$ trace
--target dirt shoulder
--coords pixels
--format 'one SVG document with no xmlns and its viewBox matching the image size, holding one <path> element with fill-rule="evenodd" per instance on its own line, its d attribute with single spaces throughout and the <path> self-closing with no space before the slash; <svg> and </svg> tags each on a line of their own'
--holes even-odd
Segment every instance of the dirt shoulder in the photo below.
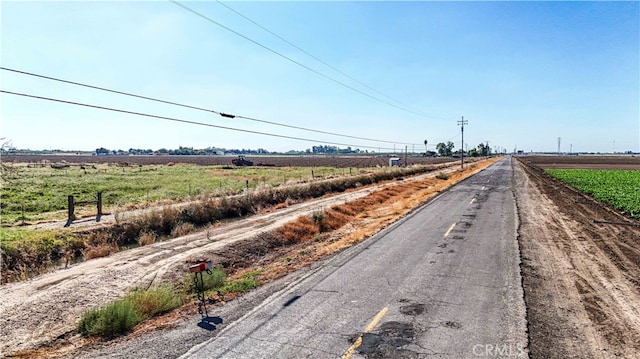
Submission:
<svg viewBox="0 0 640 359">
<path fill-rule="evenodd" d="M 403 181 L 389 182 L 306 202 L 228 223 L 224 226 L 212 227 L 205 231 L 146 246 L 120 252 L 108 257 L 91 260 L 45 274 L 23 282 L 7 284 L 1 287 L 1 353 L 11 353 L 54 345 L 61 341 L 71 342 L 71 347 L 81 340 L 75 332 L 75 323 L 86 309 L 104 304 L 120 297 L 132 288 L 147 287 L 157 283 L 179 279 L 185 272 L 186 263 L 191 259 L 212 253 L 223 254 L 226 249 L 231 256 L 241 244 L 260 253 L 259 243 L 252 245 L 245 240 L 254 238 L 260 233 L 277 228 L 301 216 L 336 205 L 356 200 L 377 191 L 387 191 L 408 182 L 432 181 L 422 186 L 421 196 L 408 200 L 412 195 L 406 191 L 386 201 L 387 207 L 377 214 L 362 219 L 360 225 L 367 230 L 350 226 L 350 231 L 343 228 L 336 238 L 330 240 L 327 248 L 318 249 L 318 257 L 346 247 L 379 230 L 407 212 L 398 207 L 398 201 L 408 201 L 413 208 L 443 189 L 479 169 L 472 165 L 463 175 L 451 174 L 451 180 L 446 182 L 434 179 L 435 173 L 417 176 Z M 264 257 L 255 257 L 248 260 L 260 261 Z"/>
<path fill-rule="evenodd" d="M 514 160 L 515 187 L 520 219 L 519 238 L 521 248 L 523 284 L 527 309 L 531 358 L 602 358 L 621 357 L 630 358 L 640 356 L 640 227 L 593 223 L 594 219 L 612 222 L 629 222 L 630 220 L 570 188 L 533 167 Z"/>
</svg>

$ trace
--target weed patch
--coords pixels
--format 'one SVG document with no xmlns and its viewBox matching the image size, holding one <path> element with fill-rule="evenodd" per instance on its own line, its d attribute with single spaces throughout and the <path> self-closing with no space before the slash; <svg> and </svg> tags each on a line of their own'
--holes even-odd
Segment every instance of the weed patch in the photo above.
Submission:
<svg viewBox="0 0 640 359">
<path fill-rule="evenodd" d="M 156 242 L 157 236 L 154 232 L 142 232 L 139 237 L 138 240 L 139 245 L 143 246 L 152 244 Z"/>
<path fill-rule="evenodd" d="M 181 305 L 182 300 L 172 287 L 168 286 L 161 286 L 147 290 L 135 290 L 123 298 L 108 304 L 100 308 L 93 308 L 84 313 L 78 323 L 77 328 L 80 333 L 85 336 L 101 336 L 107 338 L 113 338 L 128 333 L 139 323 L 145 319 L 167 312 L 176 308 Z"/>
<path fill-rule="evenodd" d="M 86 336 L 92 336 L 97 335 L 110 338 L 118 336 L 129 332 L 142 320 L 141 314 L 137 311 L 132 303 L 124 299 L 121 299 L 98 309 L 92 309 L 83 315 L 78 325 L 78 329 L 80 333 Z"/>
</svg>

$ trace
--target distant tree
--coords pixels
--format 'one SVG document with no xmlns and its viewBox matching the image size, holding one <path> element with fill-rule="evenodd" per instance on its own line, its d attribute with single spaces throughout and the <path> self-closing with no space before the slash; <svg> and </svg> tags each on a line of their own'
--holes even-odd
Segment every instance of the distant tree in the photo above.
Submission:
<svg viewBox="0 0 640 359">
<path fill-rule="evenodd" d="M 446 145 L 446 155 L 448 156 L 452 156 L 453 154 L 453 150 L 455 146 L 453 142 L 449 141 L 448 141 Z"/>
<path fill-rule="evenodd" d="M 453 142 L 449 141 L 446 144 L 441 142 L 436 145 L 436 149 L 439 156 L 452 156 L 453 154 L 453 150 L 455 146 Z"/>
<path fill-rule="evenodd" d="M 490 156 L 491 154 L 491 148 L 483 143 L 481 143 L 477 146 L 477 150 L 481 156 Z"/>
<path fill-rule="evenodd" d="M 108 155 L 111 151 L 103 147 L 100 147 L 95 150 L 96 155 Z"/>
</svg>

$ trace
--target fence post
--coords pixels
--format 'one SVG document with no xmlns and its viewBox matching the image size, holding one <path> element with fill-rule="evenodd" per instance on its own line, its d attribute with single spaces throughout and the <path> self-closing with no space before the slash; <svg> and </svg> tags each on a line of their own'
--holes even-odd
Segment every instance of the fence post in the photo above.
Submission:
<svg viewBox="0 0 640 359">
<path fill-rule="evenodd" d="M 72 195 L 68 195 L 68 221 L 71 221 L 75 219 L 74 210 L 74 196 Z"/>
<path fill-rule="evenodd" d="M 97 215 L 98 217 L 102 216 L 102 192 L 98 192 L 97 195 Z"/>
</svg>

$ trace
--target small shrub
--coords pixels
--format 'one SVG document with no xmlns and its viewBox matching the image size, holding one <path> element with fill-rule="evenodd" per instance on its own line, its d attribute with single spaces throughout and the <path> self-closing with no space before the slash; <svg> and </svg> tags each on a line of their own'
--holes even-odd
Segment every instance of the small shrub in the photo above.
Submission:
<svg viewBox="0 0 640 359">
<path fill-rule="evenodd" d="M 167 312 L 180 306 L 182 302 L 180 296 L 176 294 L 174 288 L 170 286 L 161 286 L 146 290 L 137 290 L 130 293 L 125 299 L 131 303 L 137 312 L 141 314 L 143 318 L 148 318 Z"/>
<path fill-rule="evenodd" d="M 211 274 L 203 273 L 202 280 L 203 278 L 203 290 L 216 290 L 220 288 L 225 284 L 226 278 L 226 274 L 220 267 L 215 267 L 211 270 Z M 188 289 L 191 293 L 196 291 L 193 274 L 190 274 L 185 277 L 184 282 L 184 287 Z"/>
<path fill-rule="evenodd" d="M 211 270 L 211 274 L 207 274 L 203 275 L 204 289 L 207 290 L 215 289 L 219 288 L 223 286 L 226 280 L 226 273 L 220 268 L 216 267 Z"/>
<path fill-rule="evenodd" d="M 138 240 L 139 245 L 142 246 L 148 245 L 152 244 L 156 242 L 157 236 L 154 232 L 142 232 L 139 237 Z"/>
<path fill-rule="evenodd" d="M 142 316 L 138 313 L 132 303 L 126 300 L 121 299 L 107 305 L 99 309 L 91 309 L 83 315 L 78 325 L 79 331 L 86 336 L 99 335 L 105 337 L 115 337 L 129 332 L 142 320 Z"/>
<path fill-rule="evenodd" d="M 449 178 L 447 174 L 441 172 L 436 175 L 436 178 L 443 180 L 448 180 Z"/>
<path fill-rule="evenodd" d="M 169 311 L 178 307 L 183 302 L 172 286 L 160 286 L 147 290 L 137 290 L 130 293 L 123 298 L 115 301 L 100 308 L 96 308 L 90 309 L 83 314 L 77 326 L 78 330 L 82 335 L 87 336 L 99 335 L 105 337 L 114 337 L 128 333 L 139 323 L 143 320 Z"/>
<path fill-rule="evenodd" d="M 332 231 L 337 229 L 341 227 L 347 223 L 352 217 L 340 211 L 336 211 L 334 207 L 326 212 L 323 222 L 323 231 Z"/>
<path fill-rule="evenodd" d="M 88 336 L 93 335 L 94 328 L 101 314 L 100 309 L 96 308 L 92 308 L 84 313 L 81 318 L 78 324 L 78 331 L 83 335 Z"/>
<path fill-rule="evenodd" d="M 180 223 L 172 230 L 171 235 L 173 237 L 180 237 L 188 234 L 194 231 L 195 229 L 196 228 L 194 224 L 190 223 Z"/>
<path fill-rule="evenodd" d="M 314 211 L 311 216 L 313 220 L 317 226 L 319 232 L 324 232 L 324 221 L 325 215 L 323 211 Z"/>
<path fill-rule="evenodd" d="M 292 222 L 287 223 L 276 231 L 283 239 L 285 243 L 298 243 L 307 241 L 311 240 L 318 231 L 316 223 L 308 216 L 301 216 L 296 220 Z"/>
<path fill-rule="evenodd" d="M 94 246 L 89 246 L 85 249 L 83 257 L 88 260 L 91 259 L 105 257 L 110 255 L 114 249 L 112 245 L 104 243 L 106 244 L 101 244 Z"/>
</svg>

